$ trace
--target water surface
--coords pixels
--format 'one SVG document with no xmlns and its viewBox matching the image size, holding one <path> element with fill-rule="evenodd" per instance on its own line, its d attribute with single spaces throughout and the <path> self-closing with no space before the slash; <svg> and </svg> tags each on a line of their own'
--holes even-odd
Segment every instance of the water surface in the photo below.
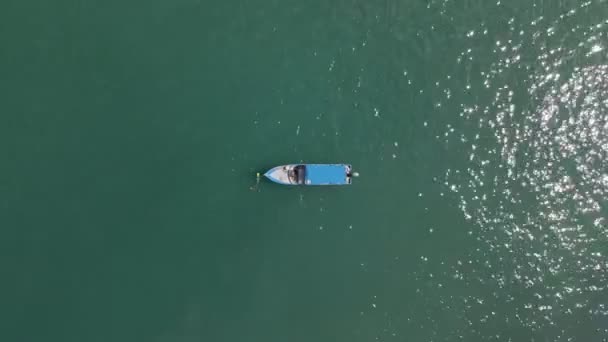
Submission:
<svg viewBox="0 0 608 342">
<path fill-rule="evenodd" d="M 0 169 L 0 267 L 3 271 L 0 337 L 8 341 L 511 341 L 602 341 L 608 337 L 606 195 L 608 191 L 608 117 L 607 4 L 603 1 L 307 1 L 227 1 L 77 2 L 64 0 L 50 4 L 39 1 L 1 3 L 1 40 Z M 362 176 L 346 188 L 285 188 L 265 182 L 254 192 L 255 173 L 279 164 L 297 162 L 351 162 Z"/>
</svg>

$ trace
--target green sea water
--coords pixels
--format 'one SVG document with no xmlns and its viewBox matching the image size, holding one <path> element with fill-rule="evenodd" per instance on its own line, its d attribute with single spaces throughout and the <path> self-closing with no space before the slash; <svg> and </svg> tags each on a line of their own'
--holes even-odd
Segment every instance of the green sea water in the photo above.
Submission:
<svg viewBox="0 0 608 342">
<path fill-rule="evenodd" d="M 605 341 L 608 337 L 608 229 L 606 225 L 608 184 L 608 4 L 604 1 L 459 1 L 455 0 L 223 1 L 8 1 L 0 3 L 0 338 L 1 342 L 135 341 L 184 342 L 191 341 L 330 341 Z M 362 175 L 349 187 L 283 187 L 254 177 L 272 166 L 295 162 L 350 163 Z"/>
</svg>

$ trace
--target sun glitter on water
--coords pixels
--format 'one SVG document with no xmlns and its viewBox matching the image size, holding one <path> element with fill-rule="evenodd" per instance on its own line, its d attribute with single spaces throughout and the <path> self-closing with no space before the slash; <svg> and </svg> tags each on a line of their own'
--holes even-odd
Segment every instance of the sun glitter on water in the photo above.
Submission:
<svg viewBox="0 0 608 342">
<path fill-rule="evenodd" d="M 468 275 L 460 261 L 453 266 L 454 278 L 494 289 L 489 296 L 473 296 L 464 299 L 469 323 L 476 326 L 486 324 L 497 317 L 514 325 L 537 331 L 549 331 L 556 340 L 570 336 L 559 325 L 581 315 L 589 318 L 608 316 L 608 303 L 588 300 L 608 292 L 607 257 L 608 235 L 606 201 L 608 190 L 608 67 L 602 42 L 606 40 L 606 20 L 591 22 L 583 15 L 597 8 L 601 3 L 585 2 L 550 19 L 540 16 L 527 24 L 514 18 L 508 20 L 508 35 L 483 22 L 462 32 L 472 43 L 464 48 L 454 63 L 467 70 L 480 70 L 462 87 L 446 87 L 436 108 L 459 106 L 459 122 L 449 125 L 440 139 L 442 143 L 463 148 L 468 162 L 466 169 L 447 169 L 443 183 L 453 193 L 465 218 L 471 222 L 470 235 L 479 241 L 480 247 L 465 264 L 473 264 L 487 271 Z M 476 49 L 482 42 L 493 39 L 492 59 L 487 59 L 488 50 Z M 478 100 L 485 93 L 488 101 Z M 494 312 L 497 308 L 503 312 L 499 315 Z M 490 309 L 488 301 L 495 303 Z"/>
</svg>

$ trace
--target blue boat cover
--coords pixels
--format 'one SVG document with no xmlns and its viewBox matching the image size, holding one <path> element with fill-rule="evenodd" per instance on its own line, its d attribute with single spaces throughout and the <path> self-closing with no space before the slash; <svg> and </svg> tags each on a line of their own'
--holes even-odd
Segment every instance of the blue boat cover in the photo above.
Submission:
<svg viewBox="0 0 608 342">
<path fill-rule="evenodd" d="M 347 184 L 346 173 L 346 169 L 345 165 L 341 164 L 306 164 L 306 185 L 319 185 L 334 184 L 338 185 Z"/>
</svg>

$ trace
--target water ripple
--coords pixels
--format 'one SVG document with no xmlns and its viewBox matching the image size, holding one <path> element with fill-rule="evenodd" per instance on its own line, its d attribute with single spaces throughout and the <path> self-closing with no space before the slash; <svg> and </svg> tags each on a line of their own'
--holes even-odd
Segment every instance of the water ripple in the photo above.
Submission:
<svg viewBox="0 0 608 342">
<path fill-rule="evenodd" d="M 588 1 L 575 6 L 550 20 L 542 15 L 527 23 L 514 18 L 508 20 L 508 34 L 498 31 L 489 24 L 483 22 L 461 32 L 471 44 L 462 49 L 455 62 L 472 75 L 464 87 L 447 86 L 441 92 L 444 96 L 436 107 L 460 107 L 458 127 L 448 127 L 440 139 L 445 144 L 461 146 L 466 152 L 467 168 L 446 170 L 443 183 L 457 197 L 463 216 L 473 224 L 470 235 L 477 239 L 480 247 L 472 253 L 470 261 L 453 265 L 454 278 L 495 289 L 489 295 L 464 298 L 470 324 L 483 324 L 494 318 L 496 307 L 503 309 L 502 317 L 512 324 L 538 331 L 551 329 L 556 340 L 570 336 L 558 325 L 576 315 L 593 322 L 593 317 L 608 316 L 608 307 L 594 299 L 606 295 L 608 280 L 606 201 L 608 193 L 608 67 L 605 63 L 606 20 L 589 17 L 590 11 L 600 8 L 601 3 Z M 491 39 L 491 51 L 476 48 Z M 467 264 L 478 266 L 474 273 Z M 489 308 L 487 302 L 491 300 L 496 305 Z"/>
</svg>

